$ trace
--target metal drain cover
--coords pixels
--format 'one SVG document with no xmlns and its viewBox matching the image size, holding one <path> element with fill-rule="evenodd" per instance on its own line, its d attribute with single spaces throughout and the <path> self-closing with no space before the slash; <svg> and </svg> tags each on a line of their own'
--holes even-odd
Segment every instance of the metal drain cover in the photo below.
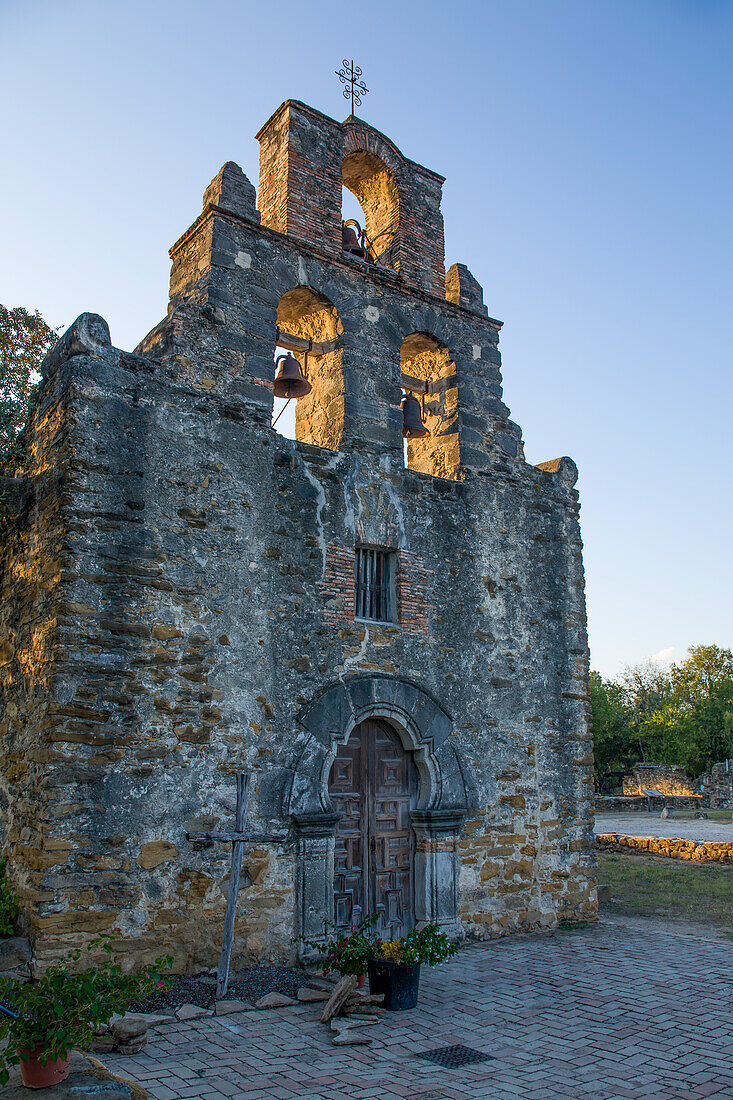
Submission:
<svg viewBox="0 0 733 1100">
<path fill-rule="evenodd" d="M 418 1053 L 415 1056 L 448 1068 L 453 1068 L 494 1059 L 492 1055 L 461 1045 L 454 1045 Z"/>
</svg>

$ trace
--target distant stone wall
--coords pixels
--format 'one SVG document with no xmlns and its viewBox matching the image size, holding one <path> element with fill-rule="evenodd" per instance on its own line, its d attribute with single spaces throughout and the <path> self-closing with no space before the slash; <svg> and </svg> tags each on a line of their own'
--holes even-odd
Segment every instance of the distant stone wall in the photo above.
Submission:
<svg viewBox="0 0 733 1100">
<path fill-rule="evenodd" d="M 700 777 L 701 789 L 705 805 L 711 808 L 733 808 L 733 758 L 714 765 L 710 772 Z"/>
<path fill-rule="evenodd" d="M 649 811 L 649 805 L 647 797 L 643 795 L 633 796 L 605 796 L 595 795 L 595 810 L 597 814 L 640 813 Z M 660 811 L 665 805 L 675 811 L 699 811 L 703 806 L 703 799 L 701 795 L 695 796 L 665 796 L 652 798 L 652 811 Z"/>
<path fill-rule="evenodd" d="M 733 844 L 725 842 L 704 842 L 679 838 L 647 837 L 630 836 L 617 833 L 596 835 L 596 846 L 598 850 L 609 850 L 623 852 L 634 851 L 692 861 L 733 863 Z"/>
<path fill-rule="evenodd" d="M 654 763 L 642 763 L 634 766 L 631 776 L 625 777 L 623 781 L 623 795 L 641 795 L 645 789 L 654 789 L 665 795 L 674 795 L 691 796 L 699 793 L 693 782 L 679 765 L 669 765 Z"/>
</svg>

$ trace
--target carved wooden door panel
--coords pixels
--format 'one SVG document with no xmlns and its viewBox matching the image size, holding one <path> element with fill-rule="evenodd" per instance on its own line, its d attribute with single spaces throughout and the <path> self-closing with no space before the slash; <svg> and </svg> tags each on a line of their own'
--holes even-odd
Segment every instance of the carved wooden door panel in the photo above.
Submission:
<svg viewBox="0 0 733 1100">
<path fill-rule="evenodd" d="M 417 771 L 411 755 L 405 752 L 397 736 L 386 723 L 369 723 L 370 776 L 372 796 L 370 802 L 371 889 L 370 911 L 380 913 L 379 929 L 391 939 L 404 935 L 414 924 L 413 885 L 414 836 L 409 815 L 410 810 L 415 808 L 417 793 Z"/>
<path fill-rule="evenodd" d="M 362 838 L 361 799 L 361 775 L 362 765 L 361 742 L 356 729 L 345 746 L 341 746 L 331 768 L 329 784 L 330 795 L 336 812 L 341 815 L 336 836 L 334 868 L 334 919 L 338 929 L 348 929 L 359 923 L 364 913 L 364 900 L 367 884 L 367 868 L 364 858 L 367 848 Z"/>
<path fill-rule="evenodd" d="M 367 914 L 378 913 L 380 933 L 392 939 L 404 934 L 414 925 L 413 878 L 414 835 L 409 816 L 417 801 L 418 776 L 412 756 L 404 750 L 395 732 L 386 722 L 368 721 L 354 729 L 347 745 L 340 748 L 331 770 L 329 786 L 334 808 L 342 815 L 336 834 L 334 891 L 335 919 L 338 928 L 347 930 Z"/>
</svg>

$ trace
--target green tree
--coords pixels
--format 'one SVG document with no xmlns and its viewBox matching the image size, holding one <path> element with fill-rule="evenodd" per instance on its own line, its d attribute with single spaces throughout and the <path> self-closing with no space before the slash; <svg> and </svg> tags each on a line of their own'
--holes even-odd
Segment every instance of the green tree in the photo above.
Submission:
<svg viewBox="0 0 733 1100">
<path fill-rule="evenodd" d="M 22 307 L 8 309 L 0 304 L 0 473 L 12 475 L 22 459 L 18 438 L 27 418 L 33 391 L 38 379 L 38 372 L 44 356 L 57 339 L 56 331 L 49 326 L 39 312 L 31 313 Z"/>
<path fill-rule="evenodd" d="M 666 712 L 669 753 L 677 752 L 679 763 L 683 764 L 693 776 L 709 769 L 712 764 L 733 755 L 733 651 L 713 645 L 698 645 L 690 648 L 688 658 L 671 667 L 672 699 Z"/>
<path fill-rule="evenodd" d="M 590 671 L 591 725 L 594 744 L 596 783 L 599 790 L 604 791 L 612 780 L 627 772 L 639 757 L 638 748 L 632 737 L 631 727 L 633 716 L 628 706 L 622 685 L 612 680 L 605 680 L 597 671 Z"/>
<path fill-rule="evenodd" d="M 591 672 L 590 693 L 597 782 L 601 790 L 612 772 L 630 770 L 635 762 L 646 761 L 680 765 L 693 777 L 707 771 L 714 763 L 733 756 L 733 652 L 715 645 L 692 646 L 685 659 L 667 668 L 648 663 L 627 669 L 619 680 L 605 680 L 597 673 Z"/>
<path fill-rule="evenodd" d="M 626 668 L 620 680 L 629 714 L 629 737 L 638 752 L 634 761 L 675 762 L 665 760 L 663 753 L 664 730 L 659 721 L 659 716 L 665 712 L 672 695 L 671 673 L 669 668 L 650 661 Z"/>
</svg>

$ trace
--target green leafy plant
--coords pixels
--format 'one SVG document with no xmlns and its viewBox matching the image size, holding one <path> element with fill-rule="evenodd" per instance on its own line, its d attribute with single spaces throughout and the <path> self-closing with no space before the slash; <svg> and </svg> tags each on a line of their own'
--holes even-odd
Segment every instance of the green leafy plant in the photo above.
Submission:
<svg viewBox="0 0 733 1100">
<path fill-rule="evenodd" d="M 38 311 L 31 313 L 22 307 L 7 308 L 0 304 L 0 473 L 12 476 L 25 457 L 19 438 L 30 408 L 41 364 L 47 352 L 57 341 L 57 332 L 47 324 Z"/>
<path fill-rule="evenodd" d="M 380 959 L 410 965 L 418 963 L 434 966 L 455 955 L 459 947 L 434 923 L 429 923 L 418 929 L 414 929 L 399 940 L 383 941 L 376 933 L 376 925 L 379 919 L 378 913 L 364 918 L 349 934 L 340 933 L 323 940 L 302 939 L 304 945 L 317 951 L 323 959 L 324 969 L 338 971 L 342 976 L 350 974 L 360 975 L 366 973 L 370 959 Z M 331 923 L 326 928 L 335 928 Z"/>
<path fill-rule="evenodd" d="M 0 938 L 13 936 L 15 932 L 15 924 L 19 911 L 18 901 L 12 887 L 7 878 L 7 859 L 3 857 L 0 861 Z"/>
<path fill-rule="evenodd" d="M 342 975 L 361 975 L 367 972 L 369 959 L 374 957 L 376 937 L 375 928 L 378 918 L 376 914 L 365 918 L 347 934 L 337 933 L 334 924 L 326 924 L 326 929 L 334 929 L 332 937 L 319 940 L 302 939 L 304 945 L 318 952 L 323 959 L 324 969 L 337 971 Z"/>
<path fill-rule="evenodd" d="M 391 941 L 375 940 L 372 956 L 406 965 L 422 964 L 433 966 L 445 961 L 457 953 L 458 945 L 450 941 L 445 933 L 441 932 L 437 924 L 429 923 L 418 929 L 411 930 L 405 937 Z"/>
<path fill-rule="evenodd" d="M 73 974 L 68 965 L 77 962 L 82 954 L 80 950 L 72 952 L 67 959 L 49 967 L 39 980 L 25 983 L 12 979 L 0 979 L 0 1001 L 17 1014 L 17 1019 L 0 1015 L 0 1046 L 7 1041 L 0 1053 L 0 1086 L 8 1083 L 10 1067 L 22 1060 L 27 1062 L 31 1053 L 37 1051 L 41 1064 L 65 1059 L 73 1048 L 88 1046 L 96 1029 L 110 1021 L 113 1014 L 124 1012 L 130 1003 L 149 995 L 165 985 L 161 976 L 164 969 L 173 965 L 171 956 L 161 956 L 145 969 L 131 973 L 124 973 L 119 963 L 112 958 L 112 946 L 109 937 L 103 935 L 93 940 L 87 947 L 88 953 L 100 948 L 109 956 L 101 962 Z"/>
</svg>

